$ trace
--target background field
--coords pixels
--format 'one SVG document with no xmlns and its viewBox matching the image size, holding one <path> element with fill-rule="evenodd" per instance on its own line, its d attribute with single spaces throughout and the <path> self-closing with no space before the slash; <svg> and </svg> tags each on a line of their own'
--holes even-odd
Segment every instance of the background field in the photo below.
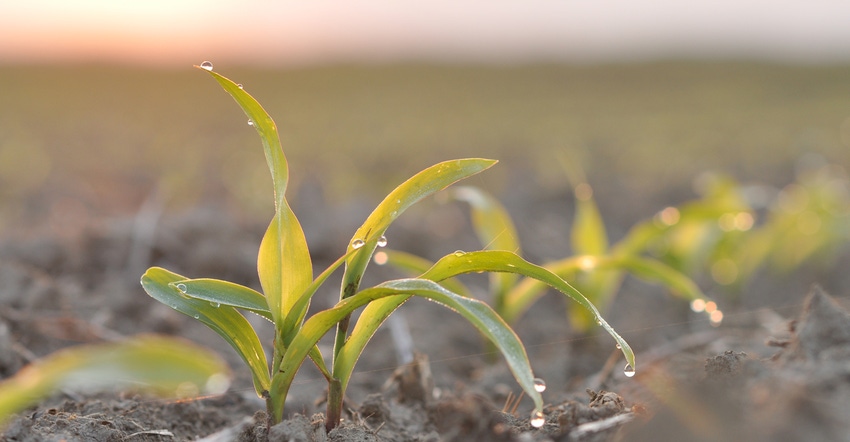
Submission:
<svg viewBox="0 0 850 442">
<path fill-rule="evenodd" d="M 691 181 L 705 170 L 728 172 L 746 182 L 760 181 L 782 186 L 793 180 L 793 164 L 807 152 L 846 167 L 850 162 L 850 67 L 791 66 L 747 63 L 668 62 L 639 64 L 591 66 L 546 65 L 513 67 L 432 65 L 350 66 L 274 70 L 249 70 L 226 66 L 215 67 L 254 94 L 278 122 L 291 165 L 293 186 L 323 180 L 325 198 L 333 205 L 358 195 L 373 203 L 398 181 L 436 161 L 465 156 L 492 157 L 503 163 L 474 182 L 500 195 L 518 188 L 556 193 L 568 188 L 560 160 L 565 159 L 585 167 L 603 205 L 692 195 Z M 69 221 L 77 211 L 103 214 L 132 212 L 157 188 L 173 208 L 224 199 L 234 209 L 261 220 L 270 216 L 267 173 L 258 140 L 235 105 L 212 81 L 189 67 L 181 71 L 129 69 L 99 66 L 61 68 L 0 66 L 0 227 L 48 219 L 45 215 L 60 210 Z"/>
</svg>

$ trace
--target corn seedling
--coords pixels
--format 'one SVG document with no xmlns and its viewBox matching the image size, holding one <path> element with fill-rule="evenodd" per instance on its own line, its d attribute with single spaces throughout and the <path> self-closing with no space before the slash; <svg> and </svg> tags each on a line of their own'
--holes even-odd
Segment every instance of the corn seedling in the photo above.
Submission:
<svg viewBox="0 0 850 442">
<path fill-rule="evenodd" d="M 12 414 L 25 408 L 56 391 L 66 388 L 94 390 L 100 388 L 114 388 L 118 385 L 144 389 L 165 396 L 187 398 L 205 394 L 221 394 L 229 387 L 229 371 L 227 365 L 219 358 L 207 351 L 179 340 L 151 335 L 137 337 L 124 342 L 74 347 L 56 352 L 23 368 L 12 377 L 0 382 L 0 425 Z"/>
<path fill-rule="evenodd" d="M 607 235 L 589 185 L 582 182 L 575 189 L 577 202 L 575 218 L 571 234 L 572 246 L 577 255 L 546 263 L 542 267 L 564 280 L 568 280 L 595 305 L 609 305 L 626 272 L 667 287 L 673 292 L 689 300 L 706 299 L 704 295 L 693 281 L 681 272 L 660 260 L 640 254 L 647 244 L 666 230 L 666 226 L 653 221 L 636 226 L 628 236 L 611 248 L 608 244 Z M 513 222 L 505 208 L 492 196 L 475 187 L 456 187 L 449 192 L 450 198 L 470 204 L 473 228 L 481 243 L 492 253 L 498 250 L 520 253 L 520 246 Z M 538 279 L 526 277 L 521 279 L 513 274 L 493 274 L 490 278 L 490 291 L 496 311 L 511 325 L 546 291 L 547 286 Z M 426 277 L 431 266 L 428 260 L 398 251 L 386 251 L 386 262 L 411 273 L 425 272 L 422 277 Z M 598 323 L 597 318 L 579 309 L 569 309 L 572 327 L 584 332 Z M 470 291 L 457 281 L 452 281 L 454 290 L 467 295 Z M 634 366 L 628 365 L 625 371 L 631 371 Z"/>
<path fill-rule="evenodd" d="M 461 314 L 499 349 L 520 386 L 535 404 L 532 422 L 542 422 L 542 398 L 523 345 L 508 324 L 488 305 L 452 290 L 453 285 L 440 283 L 461 274 L 473 272 L 507 272 L 534 278 L 567 294 L 589 310 L 601 325 L 612 335 L 633 367 L 634 354 L 626 342 L 607 324 L 593 305 L 580 293 L 554 273 L 528 262 L 511 252 L 502 251 L 458 252 L 443 257 L 419 278 L 391 280 L 363 290 L 359 284 L 376 248 L 386 245 L 385 232 L 392 222 L 414 203 L 463 179 L 491 167 L 496 161 L 483 159 L 463 159 L 444 162 L 425 169 L 400 185 L 387 196 L 356 231 L 342 256 L 314 279 L 312 264 L 303 230 L 286 200 L 288 165 L 281 148 L 275 123 L 256 100 L 235 83 L 213 71 L 211 62 L 200 65 L 236 100 L 261 138 L 274 186 L 275 214 L 261 242 L 258 258 L 258 272 L 263 294 L 247 287 L 216 279 L 190 279 L 161 268 L 151 268 L 142 277 L 142 285 L 149 295 L 182 313 L 199 320 L 222 336 L 237 352 L 250 368 L 258 395 L 265 399 L 270 422 L 274 424 L 282 419 L 287 394 L 296 373 L 306 358 L 310 358 L 328 382 L 326 428 L 330 430 L 339 424 L 343 397 L 355 364 L 379 326 L 411 296 L 423 297 L 437 302 Z M 339 303 L 306 319 L 311 298 L 332 273 L 344 264 Z M 275 334 L 272 360 L 269 364 L 257 334 L 239 310 L 246 310 L 263 316 L 274 324 Z M 327 364 L 316 343 L 334 327 L 336 333 L 331 362 Z M 362 307 L 362 312 L 351 330 L 349 322 L 353 312 Z"/>
<path fill-rule="evenodd" d="M 706 298 L 692 278 L 708 272 L 715 283 L 740 287 L 764 264 L 785 272 L 814 257 L 831 255 L 850 238 L 850 181 L 841 167 L 826 165 L 802 171 L 797 180 L 772 196 L 763 187 L 746 189 L 728 177 L 707 174 L 700 181 L 701 197 L 677 207 L 666 207 L 650 219 L 636 225 L 616 244 L 609 247 L 606 231 L 590 187 L 579 170 L 571 170 L 577 207 L 571 233 L 574 256 L 544 264 L 545 268 L 570 281 L 597 306 L 609 306 L 626 272 L 666 287 L 674 294 L 690 301 L 693 310 L 707 313 L 713 325 L 719 324 L 723 316 L 715 303 Z M 493 197 L 478 189 L 470 187 L 455 187 L 449 193 L 454 200 L 466 202 L 470 206 L 473 227 L 482 244 L 492 250 L 510 250 L 520 254 L 520 246 L 513 223 L 504 207 Z M 514 274 L 491 275 L 490 291 L 496 310 L 510 325 L 546 290 L 538 281 L 529 279 L 518 280 Z M 381 261 L 414 273 L 424 272 L 431 264 L 427 260 L 397 251 L 387 251 Z M 593 323 L 583 310 L 570 310 L 571 323 L 577 330 L 587 330 Z M 759 207 L 766 211 L 765 222 L 757 224 Z M 455 281 L 454 291 L 469 293 L 460 283 Z"/>
</svg>

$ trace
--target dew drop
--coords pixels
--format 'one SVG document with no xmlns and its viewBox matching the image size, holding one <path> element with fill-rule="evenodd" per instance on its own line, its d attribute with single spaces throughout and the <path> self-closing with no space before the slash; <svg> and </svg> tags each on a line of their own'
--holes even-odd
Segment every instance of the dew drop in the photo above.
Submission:
<svg viewBox="0 0 850 442">
<path fill-rule="evenodd" d="M 536 378 L 533 380 L 534 388 L 535 390 L 540 393 L 544 392 L 546 389 L 546 384 L 544 380 L 540 378 Z"/>
<path fill-rule="evenodd" d="M 195 314 L 193 315 L 194 319 L 199 319 L 199 314 Z"/>
<path fill-rule="evenodd" d="M 243 89 L 243 85 L 241 84 L 237 84 L 237 86 L 239 89 Z"/>
<path fill-rule="evenodd" d="M 537 428 L 542 427 L 545 423 L 545 416 L 542 411 L 534 411 L 531 416 L 530 423 L 532 427 Z"/>
<path fill-rule="evenodd" d="M 250 126 L 254 126 L 254 124 L 253 120 L 248 119 L 250 120 L 248 120 L 248 125 Z"/>
<path fill-rule="evenodd" d="M 601 326 L 602 325 L 602 321 L 599 319 L 597 319 L 596 322 L 596 324 Z"/>
<path fill-rule="evenodd" d="M 365 244 L 365 242 L 361 239 L 354 239 L 351 243 L 351 247 L 354 249 L 358 249 L 364 246 Z"/>
<path fill-rule="evenodd" d="M 465 252 L 461 250 L 455 250 L 457 251 L 453 252 L 453 255 L 457 257 L 461 257 L 461 256 L 465 255 L 466 252 Z"/>
<path fill-rule="evenodd" d="M 219 308 L 221 305 L 221 303 L 212 301 L 211 300 L 210 305 L 215 308 Z"/>
<path fill-rule="evenodd" d="M 616 349 L 621 350 L 622 348 L 622 347 L 618 342 L 616 345 Z"/>
<path fill-rule="evenodd" d="M 387 237 L 382 235 L 378 240 L 377 242 L 377 246 L 380 247 L 385 247 L 388 243 Z"/>
<path fill-rule="evenodd" d="M 176 285 L 176 287 L 180 292 L 185 293 L 186 293 L 187 290 L 187 286 L 185 285 L 186 284 L 180 283 Z"/>
<path fill-rule="evenodd" d="M 213 69 L 213 63 L 209 61 L 205 61 L 201 63 L 200 67 L 208 71 L 212 71 Z"/>
<path fill-rule="evenodd" d="M 631 378 L 631 377 L 635 376 L 636 372 L 636 371 L 630 364 L 626 364 L 624 368 L 624 375 Z"/>
</svg>

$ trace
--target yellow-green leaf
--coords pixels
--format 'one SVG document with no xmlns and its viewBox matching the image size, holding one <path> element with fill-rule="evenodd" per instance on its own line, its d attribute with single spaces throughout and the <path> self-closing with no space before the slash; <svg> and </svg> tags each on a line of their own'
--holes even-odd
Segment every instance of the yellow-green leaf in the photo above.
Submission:
<svg viewBox="0 0 850 442">
<path fill-rule="evenodd" d="M 144 289 L 150 296 L 177 311 L 200 321 L 216 332 L 236 350 L 239 355 L 248 365 L 252 373 L 256 390 L 259 395 L 270 388 L 269 369 L 264 350 L 258 337 L 248 321 L 235 308 L 225 305 L 215 307 L 205 300 L 194 299 L 183 295 L 179 289 L 171 284 L 188 279 L 188 278 L 158 267 L 149 268 L 140 281 Z"/>
<path fill-rule="evenodd" d="M 202 69 L 211 75 L 235 100 L 243 110 L 260 136 L 273 182 L 275 202 L 275 215 L 262 240 L 258 257 L 258 271 L 262 287 L 276 325 L 281 327 L 285 317 L 299 296 L 312 281 L 312 263 L 304 234 L 300 224 L 288 204 L 285 197 L 288 181 L 288 164 L 282 150 L 275 122 L 255 99 L 237 84 L 215 72 Z"/>
<path fill-rule="evenodd" d="M 175 339 L 151 335 L 134 337 L 125 342 L 74 347 L 56 352 L 25 367 L 12 377 L 0 382 L 0 424 L 12 414 L 29 406 L 59 389 L 90 390 L 120 386 L 145 389 L 166 396 L 188 397 L 203 394 L 221 394 L 227 389 L 230 379 L 228 365 L 211 352 L 189 343 Z"/>
</svg>

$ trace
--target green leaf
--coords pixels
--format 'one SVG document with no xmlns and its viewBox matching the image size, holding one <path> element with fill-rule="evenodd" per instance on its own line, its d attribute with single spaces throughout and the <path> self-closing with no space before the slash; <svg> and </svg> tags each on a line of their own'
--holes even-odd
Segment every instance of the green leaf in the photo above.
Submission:
<svg viewBox="0 0 850 442">
<path fill-rule="evenodd" d="M 262 294 L 248 287 L 226 281 L 207 278 L 199 278 L 197 279 L 190 279 L 174 282 L 170 284 L 173 288 L 177 288 L 182 294 L 191 298 L 208 301 L 212 305 L 219 304 L 251 311 L 273 322 L 266 299 Z"/>
<path fill-rule="evenodd" d="M 226 363 L 212 353 L 195 345 L 175 339 L 151 335 L 134 337 L 125 342 L 74 347 L 56 352 L 25 367 L 12 377 L 0 382 L 0 424 L 12 414 L 33 404 L 61 388 L 92 390 L 100 388 L 115 388 L 116 384 L 128 387 L 145 389 L 167 396 L 195 396 L 199 394 L 222 394 L 229 386 L 229 370 Z"/>
<path fill-rule="evenodd" d="M 583 183 L 576 187 L 576 211 L 573 226 L 571 230 L 571 240 L 574 253 L 580 255 L 602 255 L 606 253 L 608 248 L 608 240 L 607 235 L 603 221 L 596 204 L 592 196 L 592 191 L 590 187 L 587 183 Z"/>
<path fill-rule="evenodd" d="M 170 284 L 188 279 L 183 276 L 158 267 L 152 267 L 142 276 L 141 283 L 144 289 L 150 296 L 184 314 L 200 321 L 216 332 L 230 344 L 247 364 L 252 373 L 256 390 L 260 395 L 269 389 L 269 370 L 264 350 L 258 337 L 248 321 L 235 308 L 224 305 L 220 307 L 215 307 L 205 300 L 192 299 L 184 295 L 176 288 Z"/>
<path fill-rule="evenodd" d="M 387 260 L 385 265 L 391 266 L 404 272 L 409 276 L 417 276 L 425 272 L 433 266 L 434 262 L 418 256 L 406 252 L 389 249 L 382 250 L 386 254 Z M 441 285 L 451 291 L 466 297 L 472 297 L 470 290 L 462 283 L 454 278 L 449 280 L 441 281 Z"/>
<path fill-rule="evenodd" d="M 375 209 L 355 233 L 349 246 L 349 251 L 353 248 L 352 244 L 358 240 L 366 242 L 356 254 L 348 259 L 343 280 L 343 298 L 350 296 L 357 291 L 361 277 L 377 245 L 377 242 L 392 222 L 408 208 L 425 197 L 443 189 L 460 180 L 478 173 L 494 165 L 498 161 L 485 159 L 459 159 L 436 164 L 418 173 L 394 189 Z"/>
<path fill-rule="evenodd" d="M 287 350 L 279 371 L 272 380 L 272 396 L 274 403 L 273 408 L 275 413 L 283 413 L 283 401 L 295 375 L 312 346 L 336 324 L 346 318 L 357 308 L 380 299 L 389 297 L 405 299 L 412 295 L 424 297 L 445 305 L 461 314 L 482 333 L 493 341 L 502 352 L 519 384 L 534 401 L 537 409 L 542 409 L 543 404 L 541 395 L 534 388 L 534 379 L 525 350 L 517 336 L 503 320 L 485 303 L 453 293 L 432 281 L 417 279 L 404 279 L 387 282 L 360 292 L 340 302 L 332 308 L 318 313 L 307 320 Z M 361 341 L 355 339 L 356 344 L 346 350 L 347 342 L 334 364 L 334 377 L 341 380 L 344 389 L 347 384 L 353 366 L 362 351 Z"/>
<path fill-rule="evenodd" d="M 688 300 L 707 298 L 694 281 L 684 274 L 660 261 L 651 258 L 632 256 L 612 256 L 577 256 L 550 263 L 545 266 L 548 270 L 562 278 L 570 278 L 586 271 L 627 271 L 647 281 L 658 283 L 666 287 L 676 295 Z M 507 314 L 505 318 L 509 323 L 515 320 L 537 299 L 544 294 L 549 285 L 535 278 L 526 278 L 519 283 L 507 297 L 505 308 Z"/>
<path fill-rule="evenodd" d="M 262 240 L 258 257 L 258 273 L 275 325 L 281 326 L 285 317 L 299 296 L 312 281 L 312 264 L 304 233 L 301 226 L 288 204 L 285 197 L 288 180 L 288 164 L 282 150 L 275 122 L 255 99 L 232 81 L 215 72 L 202 69 L 211 75 L 235 100 L 246 114 L 261 137 L 266 159 L 272 176 L 275 200 L 275 215 Z"/>
<path fill-rule="evenodd" d="M 364 272 L 379 241 L 390 224 L 408 208 L 425 197 L 443 189 L 460 180 L 478 173 L 494 165 L 498 161 L 485 159 L 459 159 L 436 164 L 418 173 L 394 189 L 376 208 L 356 232 L 349 244 L 348 251 L 355 250 L 359 251 L 346 260 L 346 266 L 342 281 L 341 299 L 345 299 L 357 292 Z M 346 338 L 349 318 L 345 318 L 338 325 L 334 348 L 336 353 Z"/>
<path fill-rule="evenodd" d="M 509 251 L 521 255 L 519 239 L 515 226 L 508 212 L 499 201 L 487 193 L 477 188 L 469 186 L 460 186 L 453 189 L 450 194 L 454 199 L 468 203 L 471 207 L 472 221 L 475 232 L 485 249 Z"/>
<path fill-rule="evenodd" d="M 454 199 L 468 203 L 471 208 L 471 219 L 474 231 L 485 249 L 509 251 L 521 255 L 519 239 L 515 226 L 508 212 L 498 200 L 482 190 L 468 186 L 462 186 L 452 189 L 450 194 Z M 504 296 L 516 282 L 518 276 L 508 273 L 490 273 L 491 290 L 494 295 L 496 310 L 500 311 Z"/>
<path fill-rule="evenodd" d="M 580 292 L 553 272 L 524 260 L 514 253 L 502 251 L 478 251 L 463 253 L 451 254 L 442 258 L 427 272 L 419 277 L 438 282 L 461 274 L 484 271 L 506 272 L 520 274 L 543 282 L 561 292 L 577 302 L 591 313 L 598 324 L 608 332 L 620 346 L 627 361 L 632 367 L 636 367 L 633 352 L 628 344 L 605 320 L 594 305 Z M 505 314 L 512 314 L 510 297 L 505 306 Z M 510 323 L 514 318 L 504 317 Z"/>
</svg>

